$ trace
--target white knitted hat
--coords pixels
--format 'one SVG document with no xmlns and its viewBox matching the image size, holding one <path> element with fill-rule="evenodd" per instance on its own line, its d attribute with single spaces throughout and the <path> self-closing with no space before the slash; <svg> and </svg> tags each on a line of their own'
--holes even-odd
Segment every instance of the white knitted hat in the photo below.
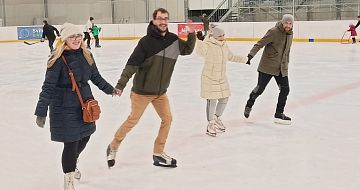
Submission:
<svg viewBox="0 0 360 190">
<path fill-rule="evenodd" d="M 292 23 L 294 23 L 294 19 L 293 15 L 289 14 L 284 14 L 286 15 L 283 15 L 282 19 L 282 23 L 288 22 L 288 21 Z"/>
<path fill-rule="evenodd" d="M 62 41 L 64 41 L 69 37 L 73 35 L 79 34 L 83 35 L 83 33 L 76 25 L 69 23 L 64 23 L 60 28 L 60 35 L 61 35 L 60 37 Z"/>
<path fill-rule="evenodd" d="M 214 37 L 218 37 L 225 34 L 224 30 L 220 29 L 222 28 L 216 27 L 212 29 L 212 34 Z"/>
</svg>

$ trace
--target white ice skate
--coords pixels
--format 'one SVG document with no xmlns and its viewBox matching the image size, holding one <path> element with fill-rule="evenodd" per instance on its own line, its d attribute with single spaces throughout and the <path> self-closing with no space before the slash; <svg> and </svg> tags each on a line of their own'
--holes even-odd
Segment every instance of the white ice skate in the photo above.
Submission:
<svg viewBox="0 0 360 190">
<path fill-rule="evenodd" d="M 217 132 L 225 132 L 226 127 L 224 125 L 220 118 L 221 117 L 219 117 L 215 115 L 215 128 Z"/>
<path fill-rule="evenodd" d="M 64 176 L 64 190 L 75 190 L 74 185 L 74 178 L 75 172 L 68 172 L 70 173 L 66 173 Z"/>
<path fill-rule="evenodd" d="M 211 120 L 211 122 L 210 120 L 207 126 L 207 129 L 206 134 L 210 135 L 208 136 L 216 137 L 216 132 L 217 134 L 215 126 L 215 120 Z"/>
<path fill-rule="evenodd" d="M 78 180 L 82 179 L 81 178 L 81 173 L 78 169 L 77 167 L 74 172 L 74 178 Z"/>
<path fill-rule="evenodd" d="M 108 167 L 110 168 L 114 166 L 115 164 L 115 160 L 117 151 L 115 150 L 111 150 L 110 144 L 109 144 L 106 151 L 107 161 Z"/>
</svg>

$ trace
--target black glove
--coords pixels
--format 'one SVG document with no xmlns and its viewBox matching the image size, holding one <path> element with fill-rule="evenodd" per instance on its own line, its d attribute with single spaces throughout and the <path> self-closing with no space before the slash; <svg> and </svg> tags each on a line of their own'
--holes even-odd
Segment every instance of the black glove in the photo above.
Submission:
<svg viewBox="0 0 360 190">
<path fill-rule="evenodd" d="M 247 60 L 246 64 L 250 65 L 251 64 L 250 61 L 253 57 L 252 55 L 248 54 L 247 56 L 248 60 Z"/>
<path fill-rule="evenodd" d="M 47 117 L 43 117 L 37 116 L 36 121 L 36 123 L 39 127 L 43 128 L 45 124 L 46 118 Z"/>
</svg>

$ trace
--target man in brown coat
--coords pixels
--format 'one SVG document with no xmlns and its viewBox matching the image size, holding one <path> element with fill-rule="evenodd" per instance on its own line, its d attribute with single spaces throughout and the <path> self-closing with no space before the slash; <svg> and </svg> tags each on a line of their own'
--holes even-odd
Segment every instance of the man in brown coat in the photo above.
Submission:
<svg viewBox="0 0 360 190">
<path fill-rule="evenodd" d="M 244 111 L 244 115 L 247 119 L 249 117 L 252 107 L 257 97 L 262 94 L 272 77 L 274 77 L 278 86 L 280 90 L 276 111 L 274 116 L 275 118 L 275 123 L 286 124 L 291 124 L 291 118 L 287 116 L 283 113 L 289 91 L 288 72 L 289 56 L 290 48 L 292 43 L 293 35 L 292 29 L 294 20 L 293 16 L 289 14 L 285 14 L 281 21 L 277 22 L 275 27 L 269 29 L 263 38 L 255 44 L 248 55 L 248 65 L 251 59 L 255 56 L 258 51 L 265 46 L 259 65 L 258 70 L 259 73 L 257 86 L 251 92 Z"/>
</svg>

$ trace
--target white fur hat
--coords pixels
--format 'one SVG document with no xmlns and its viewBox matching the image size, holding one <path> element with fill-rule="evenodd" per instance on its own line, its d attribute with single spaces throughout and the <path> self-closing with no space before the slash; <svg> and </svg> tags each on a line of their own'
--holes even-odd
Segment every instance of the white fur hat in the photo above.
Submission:
<svg viewBox="0 0 360 190">
<path fill-rule="evenodd" d="M 79 34 L 83 35 L 83 33 L 76 25 L 69 23 L 64 23 L 60 28 L 60 35 L 61 35 L 60 37 L 62 41 L 64 41 L 69 37 L 73 35 Z"/>
<path fill-rule="evenodd" d="M 286 15 L 283 15 L 282 19 L 282 23 L 288 22 L 288 21 L 292 23 L 294 23 L 294 19 L 293 15 L 289 14 L 284 14 Z"/>
</svg>

